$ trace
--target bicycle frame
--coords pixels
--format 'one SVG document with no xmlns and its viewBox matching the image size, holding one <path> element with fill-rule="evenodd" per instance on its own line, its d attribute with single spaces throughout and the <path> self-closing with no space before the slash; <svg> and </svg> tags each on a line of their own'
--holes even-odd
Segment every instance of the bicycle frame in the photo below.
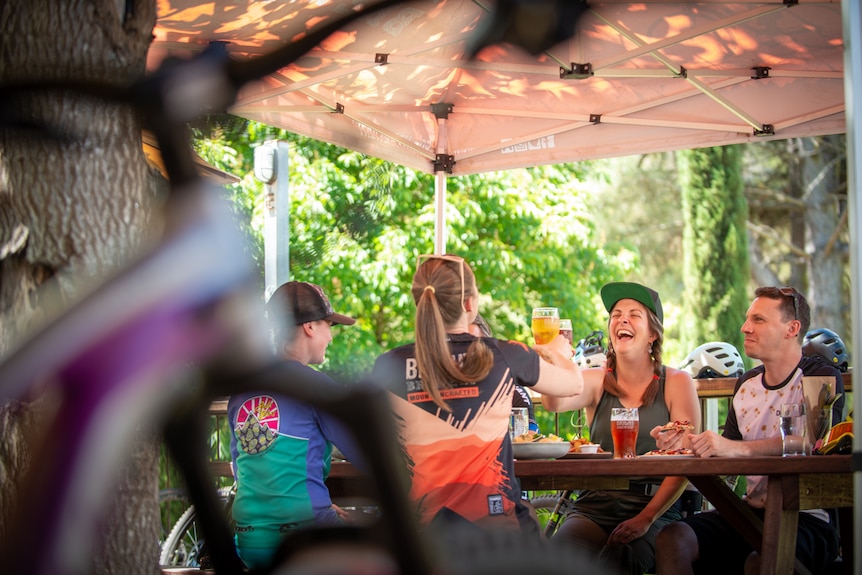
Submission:
<svg viewBox="0 0 862 575">
<path fill-rule="evenodd" d="M 403 0 L 384 0 L 366 8 L 324 22 L 303 37 L 266 56 L 245 62 L 232 62 L 223 46 L 214 45 L 189 61 L 172 61 L 128 89 L 73 83 L 0 85 L 0 94 L 6 102 L 38 89 L 67 89 L 137 107 L 159 143 L 171 184 L 166 237 L 156 248 L 99 287 L 5 357 L 0 367 L 0 401 L 29 401 L 45 393 L 54 409 L 38 438 L 32 438 L 34 457 L 0 555 L 0 564 L 12 572 L 64 575 L 89 572 L 94 539 L 117 471 L 139 425 L 155 422 L 164 428 L 167 443 L 184 476 L 192 503 L 197 507 L 206 538 L 213 543 L 213 563 L 220 573 L 242 572 L 226 522 L 218 515 L 217 497 L 196 423 L 214 397 L 250 388 L 282 392 L 332 411 L 356 434 L 380 493 L 393 553 L 403 573 L 428 573 L 431 564 L 408 508 L 383 390 L 359 385 L 346 395 L 339 389 L 310 388 L 300 374 L 287 371 L 269 353 L 258 327 L 263 309 L 253 291 L 253 273 L 226 207 L 198 176 L 186 138 L 186 123 L 207 109 L 226 109 L 241 86 L 291 63 L 349 21 Z M 170 107 L 174 101 L 196 102 L 191 111 Z M 190 376 L 196 377 L 202 385 L 189 385 Z M 359 421 L 356 410 L 368 410 Z"/>
<path fill-rule="evenodd" d="M 397 448 L 385 391 L 371 384 L 354 385 L 349 391 L 307 385 L 303 377 L 266 353 L 257 327 L 263 311 L 253 290 L 253 275 L 227 211 L 198 176 L 188 145 L 186 124 L 206 111 L 227 109 L 242 86 L 289 65 L 350 21 L 406 0 L 381 0 L 323 21 L 297 39 L 264 56 L 241 62 L 230 60 L 224 46 L 215 44 L 189 61 L 167 60 L 158 71 L 129 87 L 74 82 L 34 82 L 0 85 L 0 101 L 10 104 L 0 120 L 15 125 L 15 100 L 40 90 L 65 90 L 135 107 L 158 142 L 171 183 L 165 238 L 156 248 L 107 281 L 5 357 L 0 365 L 0 401 L 27 401 L 44 392 L 54 409 L 42 434 L 33 440 L 35 454 L 8 537 L 0 549 L 0 563 L 5 569 L 39 575 L 71 575 L 88 572 L 92 546 L 117 469 L 139 425 L 154 423 L 165 430 L 165 439 L 183 475 L 206 537 L 212 544 L 214 569 L 223 574 L 242 571 L 225 518 L 220 516 L 217 495 L 206 460 L 201 421 L 212 398 L 248 389 L 281 392 L 333 412 L 355 434 L 378 492 L 383 520 L 380 531 L 402 574 L 421 575 L 432 572 L 433 562 L 419 533 L 406 493 L 402 459 Z M 512 14 L 523 4 L 520 0 L 498 0 L 469 50 L 474 55 L 484 46 L 504 40 L 542 49 L 531 34 L 527 39 L 513 30 Z M 541 41 L 549 45 L 559 40 L 559 26 Z"/>
</svg>

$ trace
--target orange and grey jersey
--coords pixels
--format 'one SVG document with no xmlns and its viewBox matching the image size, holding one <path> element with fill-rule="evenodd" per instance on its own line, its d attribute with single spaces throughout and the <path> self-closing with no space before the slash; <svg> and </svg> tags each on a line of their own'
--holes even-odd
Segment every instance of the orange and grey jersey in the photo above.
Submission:
<svg viewBox="0 0 862 575">
<path fill-rule="evenodd" d="M 486 378 L 475 383 L 455 382 L 441 393 L 452 412 L 441 409 L 423 389 L 416 361 L 414 344 L 402 346 L 381 356 L 375 366 L 375 380 L 389 382 L 400 442 L 406 460 L 411 482 L 410 496 L 423 523 L 429 523 L 440 513 L 455 514 L 472 522 L 488 526 L 507 525 L 518 529 L 521 514 L 516 509 L 520 504 L 520 487 L 514 472 L 514 463 L 508 429 L 515 384 L 531 388 L 539 377 L 539 355 L 522 343 L 482 338 L 494 354 L 494 366 Z M 449 339 L 450 351 L 455 358 L 462 357 L 476 338 L 468 334 L 450 334 Z"/>
</svg>

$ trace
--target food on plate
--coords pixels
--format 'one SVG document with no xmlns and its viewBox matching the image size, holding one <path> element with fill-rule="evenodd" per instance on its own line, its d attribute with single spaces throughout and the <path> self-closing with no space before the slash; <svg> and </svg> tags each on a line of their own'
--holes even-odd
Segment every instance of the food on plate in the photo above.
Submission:
<svg viewBox="0 0 862 575">
<path fill-rule="evenodd" d="M 686 430 L 693 431 L 695 427 L 687 420 L 675 420 L 677 421 L 670 422 L 666 424 L 660 429 L 660 433 L 672 431 L 682 431 Z"/>
<path fill-rule="evenodd" d="M 644 454 L 644 456 L 692 456 L 693 454 L 692 450 L 687 448 L 681 448 L 679 449 L 659 449 L 650 451 Z"/>
<path fill-rule="evenodd" d="M 540 437 L 536 442 L 543 443 L 548 443 L 550 442 L 555 443 L 564 442 L 565 440 L 561 437 L 557 436 L 553 434 L 548 434 L 550 435 Z"/>
<path fill-rule="evenodd" d="M 514 437 L 512 440 L 513 443 L 525 443 L 532 442 L 536 439 L 537 433 L 534 431 L 530 431 Z"/>
<path fill-rule="evenodd" d="M 561 437 L 551 434 L 546 435 L 538 434 L 534 431 L 530 431 L 512 438 L 512 443 L 558 443 L 566 441 Z"/>
<path fill-rule="evenodd" d="M 570 442 L 570 446 L 569 453 L 605 453 L 605 451 L 601 448 L 599 444 L 593 444 L 588 439 L 578 438 L 573 438 Z M 586 449 L 582 450 L 582 446 L 588 446 Z"/>
</svg>

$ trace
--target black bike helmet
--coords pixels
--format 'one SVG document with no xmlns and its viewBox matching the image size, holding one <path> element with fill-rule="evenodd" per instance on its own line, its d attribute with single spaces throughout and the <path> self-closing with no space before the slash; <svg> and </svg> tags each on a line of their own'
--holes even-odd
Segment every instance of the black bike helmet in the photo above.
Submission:
<svg viewBox="0 0 862 575">
<path fill-rule="evenodd" d="M 842 372 L 846 372 L 849 366 L 849 357 L 843 340 L 834 332 L 828 329 L 822 328 L 816 328 L 808 331 L 804 337 L 802 349 L 803 354 L 809 356 L 820 355 Z"/>
<path fill-rule="evenodd" d="M 687 372 L 695 379 L 708 378 L 739 377 L 745 372 L 743 361 L 736 347 L 726 342 L 708 342 L 694 349 L 685 359 L 680 369 Z"/>
</svg>

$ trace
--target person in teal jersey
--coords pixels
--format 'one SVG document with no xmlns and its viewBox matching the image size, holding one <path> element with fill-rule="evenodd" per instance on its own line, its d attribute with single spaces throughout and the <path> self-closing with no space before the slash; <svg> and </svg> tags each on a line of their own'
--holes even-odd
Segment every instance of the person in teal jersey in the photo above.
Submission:
<svg viewBox="0 0 862 575">
<path fill-rule="evenodd" d="M 639 408 L 639 428 L 636 446 L 637 456 L 657 448 L 651 432 L 671 421 L 690 421 L 697 429 L 700 425 L 700 408 L 695 386 L 689 373 L 662 365 L 663 311 L 658 292 L 636 283 L 616 282 L 605 285 L 601 291 L 602 300 L 610 315 L 608 323 L 609 343 L 606 366 L 583 370 L 584 394 L 568 398 L 543 397 L 544 407 L 555 412 L 586 409 L 591 441 L 600 444 L 604 451 L 614 451 L 609 418 L 613 407 Z M 580 493 L 567 517 L 554 536 L 552 542 L 578 545 L 599 554 L 614 568 L 633 574 L 654 573 L 655 539 L 661 527 L 682 517 L 678 500 L 688 484 L 684 477 L 632 478 L 629 489 L 612 491 L 588 490 Z"/>
<path fill-rule="evenodd" d="M 340 524 L 344 514 L 332 503 L 325 481 L 329 473 L 333 444 L 352 462 L 360 461 L 354 443 L 344 427 L 330 415 L 309 405 L 275 393 L 245 392 L 231 397 L 228 404 L 228 415 L 231 428 L 231 452 L 237 490 L 232 512 L 236 523 L 236 543 L 239 556 L 249 568 L 260 569 L 269 566 L 282 539 L 292 530 L 310 526 Z M 335 383 L 330 377 L 308 366 L 323 363 L 326 350 L 332 339 L 333 324 L 352 325 L 356 320 L 334 312 L 328 299 L 319 285 L 303 282 L 289 282 L 277 288 L 267 305 L 267 315 L 272 328 L 277 355 L 307 372 L 308 381 L 328 385 Z"/>
</svg>

